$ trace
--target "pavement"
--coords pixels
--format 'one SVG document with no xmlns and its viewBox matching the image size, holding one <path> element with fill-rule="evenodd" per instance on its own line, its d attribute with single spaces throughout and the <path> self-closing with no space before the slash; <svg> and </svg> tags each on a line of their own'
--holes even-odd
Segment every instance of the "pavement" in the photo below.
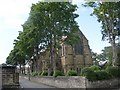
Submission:
<svg viewBox="0 0 120 90">
<path fill-rule="evenodd" d="M 20 78 L 19 82 L 20 84 L 21 89 L 24 90 L 64 90 L 59 88 L 58 88 L 46 85 L 41 83 L 30 81 L 29 80 L 24 78 Z"/>
<path fill-rule="evenodd" d="M 52 87 L 44 84 L 31 81 L 28 80 L 23 78 L 20 78 L 20 82 L 19 80 L 20 84 L 20 86 L 23 88 L 54 88 L 56 87 Z"/>
</svg>

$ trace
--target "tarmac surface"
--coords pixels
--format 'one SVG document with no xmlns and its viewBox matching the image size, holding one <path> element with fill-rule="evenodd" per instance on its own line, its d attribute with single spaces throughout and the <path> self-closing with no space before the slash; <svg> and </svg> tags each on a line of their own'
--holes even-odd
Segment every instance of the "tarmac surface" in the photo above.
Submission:
<svg viewBox="0 0 120 90">
<path fill-rule="evenodd" d="M 54 88 L 56 87 L 52 87 L 44 84 L 31 81 L 30 81 L 26 79 L 20 78 L 20 86 L 23 88 Z"/>
<path fill-rule="evenodd" d="M 20 78 L 19 82 L 20 84 L 21 89 L 19 90 L 65 90 L 63 89 L 62 89 L 50 86 L 40 83 L 31 81 L 27 80 L 29 79 Z"/>
</svg>

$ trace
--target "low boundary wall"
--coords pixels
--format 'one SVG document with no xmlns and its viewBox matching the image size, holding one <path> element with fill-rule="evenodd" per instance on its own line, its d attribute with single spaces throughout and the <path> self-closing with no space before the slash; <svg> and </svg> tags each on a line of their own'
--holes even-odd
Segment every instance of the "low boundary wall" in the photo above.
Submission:
<svg viewBox="0 0 120 90">
<path fill-rule="evenodd" d="M 59 88 L 85 88 L 83 89 L 92 88 L 109 88 L 107 87 L 112 88 L 120 88 L 120 77 L 118 80 L 117 78 L 115 79 L 105 80 L 101 81 L 97 81 L 91 82 L 93 81 L 88 81 L 85 77 L 79 76 L 59 76 L 55 78 L 56 77 L 50 76 L 38 76 L 32 77 L 31 75 L 31 81 L 32 81 L 45 84 L 51 86 L 53 86 Z M 28 76 L 21 76 L 21 78 L 29 79 L 28 78 Z"/>
</svg>

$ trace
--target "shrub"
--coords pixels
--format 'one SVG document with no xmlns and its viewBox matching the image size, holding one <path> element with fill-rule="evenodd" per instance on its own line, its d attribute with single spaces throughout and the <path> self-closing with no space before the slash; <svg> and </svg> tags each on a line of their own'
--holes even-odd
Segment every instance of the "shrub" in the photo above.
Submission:
<svg viewBox="0 0 120 90">
<path fill-rule="evenodd" d="M 54 72 L 52 71 L 50 74 L 50 76 L 53 76 Z"/>
<path fill-rule="evenodd" d="M 37 76 L 39 74 L 36 72 L 32 72 L 32 76 Z"/>
<path fill-rule="evenodd" d="M 38 76 L 41 76 L 41 73 L 43 72 L 38 72 Z"/>
<path fill-rule="evenodd" d="M 110 73 L 107 72 L 107 70 L 100 70 L 99 66 L 96 67 L 96 66 L 91 67 L 93 66 L 89 67 L 86 67 L 81 70 L 81 75 L 86 77 L 88 80 L 92 81 L 99 80 L 103 80 L 110 79 L 112 77 Z M 111 69 L 107 69 L 110 71 L 111 71 Z"/>
<path fill-rule="evenodd" d="M 93 71 L 94 70 L 92 70 L 88 67 L 86 67 L 81 70 L 81 74 L 82 76 L 86 76 L 86 74 Z"/>
<path fill-rule="evenodd" d="M 111 77 L 111 75 L 104 70 L 99 71 L 95 72 L 96 74 L 96 79 L 99 80 L 104 80 L 112 78 Z"/>
<path fill-rule="evenodd" d="M 89 68 L 94 71 L 98 71 L 101 70 L 101 67 L 97 66 L 98 65 L 94 65 L 90 67 Z"/>
<path fill-rule="evenodd" d="M 74 70 L 70 70 L 67 72 L 67 76 L 77 76 L 77 72 Z"/>
<path fill-rule="evenodd" d="M 86 77 L 88 80 L 93 81 L 97 79 L 96 77 L 96 73 L 90 68 L 88 67 L 86 67 L 81 70 L 81 75 Z"/>
<path fill-rule="evenodd" d="M 57 70 L 56 70 L 53 75 L 55 77 L 59 76 L 63 76 L 63 73 L 61 71 Z"/>
<path fill-rule="evenodd" d="M 48 72 L 44 71 L 41 73 L 41 76 L 47 76 L 48 74 Z"/>
<path fill-rule="evenodd" d="M 120 68 L 118 67 L 114 67 L 110 66 L 105 69 L 108 73 L 112 75 L 112 77 L 120 77 Z"/>
</svg>

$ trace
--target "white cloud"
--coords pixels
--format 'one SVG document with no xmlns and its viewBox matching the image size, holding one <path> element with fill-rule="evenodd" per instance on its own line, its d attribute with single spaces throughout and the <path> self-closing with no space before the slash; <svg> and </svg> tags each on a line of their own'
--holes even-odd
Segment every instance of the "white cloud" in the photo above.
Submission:
<svg viewBox="0 0 120 90">
<path fill-rule="evenodd" d="M 18 31 L 21 31 L 22 29 L 21 24 L 23 24 L 27 19 L 29 15 L 31 5 L 33 4 L 31 3 L 35 3 L 39 1 L 40 0 L 0 0 L 0 42 L 1 40 L 0 48 L 1 46 L 0 53 L 0 63 L 1 63 L 5 62 L 6 58 L 9 54 L 9 53 L 13 47 L 13 44 L 14 38 L 15 40 L 18 35 Z"/>
<path fill-rule="evenodd" d="M 15 24 L 20 24 L 24 23 L 26 17 L 27 18 L 28 17 L 31 5 L 33 4 L 31 3 L 35 3 L 39 1 L 40 0 L 1 0 L 0 3 L 0 19 L 1 17 L 3 21 L 0 23 L 1 25 L 2 22 L 7 25 L 10 25 L 11 27 L 15 25 L 13 24 L 17 25 Z"/>
</svg>

